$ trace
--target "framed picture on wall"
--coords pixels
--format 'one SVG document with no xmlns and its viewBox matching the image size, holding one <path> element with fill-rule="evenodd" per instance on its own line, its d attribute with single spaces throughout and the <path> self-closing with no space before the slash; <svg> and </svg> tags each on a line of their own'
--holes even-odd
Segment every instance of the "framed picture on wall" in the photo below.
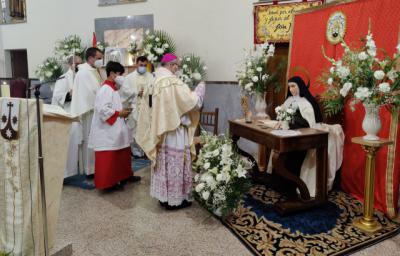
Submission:
<svg viewBox="0 0 400 256">
<path fill-rule="evenodd" d="M 99 4 L 97 5 L 101 6 L 105 6 L 121 4 L 125 4 L 141 2 L 145 2 L 148 0 L 99 0 Z"/>
</svg>

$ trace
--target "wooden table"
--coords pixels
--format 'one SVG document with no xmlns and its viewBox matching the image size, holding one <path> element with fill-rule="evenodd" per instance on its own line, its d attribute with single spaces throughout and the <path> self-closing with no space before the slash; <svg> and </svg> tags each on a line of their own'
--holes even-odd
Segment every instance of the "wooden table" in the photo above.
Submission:
<svg viewBox="0 0 400 256">
<path fill-rule="evenodd" d="M 386 139 L 375 140 L 377 141 L 364 140 L 363 137 L 352 137 L 352 142 L 356 144 L 360 144 L 366 153 L 367 154 L 365 172 L 364 195 L 364 206 L 363 217 L 355 219 L 352 224 L 357 228 L 365 232 L 369 233 L 373 233 L 378 231 L 383 227 L 373 218 L 374 200 L 374 192 L 375 160 L 375 156 L 377 152 L 381 147 L 392 144 L 394 142 Z"/>
<path fill-rule="evenodd" d="M 300 198 L 296 200 L 289 200 L 275 204 L 275 209 L 281 214 L 285 214 L 310 208 L 327 202 L 327 158 L 328 132 L 307 128 L 298 129 L 301 133 L 300 135 L 290 136 L 278 136 L 271 133 L 272 128 L 262 128 L 255 123 L 246 123 L 242 120 L 229 121 L 230 135 L 239 153 L 249 158 L 253 163 L 252 175 L 253 179 L 256 183 L 264 183 L 265 172 L 261 173 L 255 160 L 252 156 L 238 147 L 237 142 L 240 138 L 244 138 L 262 145 L 273 150 L 274 154 L 272 159 L 272 163 L 274 167 L 274 172 L 279 175 L 295 183 L 300 192 Z M 292 151 L 313 149 L 316 148 L 316 172 L 316 197 L 312 199 L 305 183 L 297 176 L 288 171 L 285 167 L 285 163 L 287 159 L 287 154 Z"/>
</svg>

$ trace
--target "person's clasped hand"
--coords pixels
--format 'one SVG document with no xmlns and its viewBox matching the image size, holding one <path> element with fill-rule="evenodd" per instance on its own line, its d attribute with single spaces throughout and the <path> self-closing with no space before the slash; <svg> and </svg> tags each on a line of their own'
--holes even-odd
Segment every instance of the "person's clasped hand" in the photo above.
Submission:
<svg viewBox="0 0 400 256">
<path fill-rule="evenodd" d="M 132 111 L 132 109 L 128 108 L 126 108 L 122 110 L 119 112 L 119 117 L 121 117 L 125 118 L 129 116 L 129 115 Z"/>
</svg>

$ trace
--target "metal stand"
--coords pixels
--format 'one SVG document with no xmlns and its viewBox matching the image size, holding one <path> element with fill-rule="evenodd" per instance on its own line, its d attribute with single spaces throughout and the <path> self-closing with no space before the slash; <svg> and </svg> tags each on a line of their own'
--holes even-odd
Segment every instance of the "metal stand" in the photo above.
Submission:
<svg viewBox="0 0 400 256">
<path fill-rule="evenodd" d="M 45 178 L 44 173 L 43 158 L 42 149 L 41 126 L 41 121 L 40 104 L 39 99 L 40 93 L 39 88 L 40 90 L 40 86 L 37 86 L 35 89 L 36 106 L 37 110 L 37 114 L 38 134 L 38 146 L 39 144 L 38 151 L 39 170 L 40 176 L 41 191 L 42 217 L 43 224 L 44 242 L 45 256 L 49 256 L 48 236 L 47 217 L 47 209 L 45 189 Z"/>
</svg>

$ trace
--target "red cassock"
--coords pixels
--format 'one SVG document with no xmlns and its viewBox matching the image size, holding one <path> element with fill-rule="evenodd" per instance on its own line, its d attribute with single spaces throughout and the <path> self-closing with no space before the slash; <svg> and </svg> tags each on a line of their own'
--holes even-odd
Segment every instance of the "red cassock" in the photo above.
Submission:
<svg viewBox="0 0 400 256">
<path fill-rule="evenodd" d="M 115 185 L 119 182 L 128 178 L 132 176 L 131 161 L 131 152 L 130 147 L 118 150 L 106 151 L 95 151 L 95 185 L 97 189 L 103 189 L 111 187 Z"/>
<path fill-rule="evenodd" d="M 318 85 L 318 77 L 329 68 L 330 64 L 322 55 L 321 46 L 324 47 L 327 55 L 336 59 L 340 58 L 344 52 L 340 44 L 333 45 L 328 42 L 325 35 L 329 17 L 336 11 L 343 12 L 347 20 L 345 40 L 352 48 L 361 46 L 360 38 L 365 37 L 368 30 L 369 22 L 371 22 L 371 29 L 378 48 L 378 58 L 383 57 L 380 48 L 384 48 L 391 57 L 399 41 L 400 9 L 400 0 L 360 0 L 347 3 L 334 5 L 295 15 L 290 54 L 290 72 L 303 69 L 307 70 L 311 84 L 310 90 L 314 95 L 321 93 L 324 88 Z M 396 216 L 399 193 L 400 169 L 400 129 L 398 113 L 394 114 L 383 108 L 380 112 L 382 127 L 381 131 L 378 135 L 383 138 L 388 138 L 394 141 L 394 145 L 381 149 L 376 156 L 375 197 L 375 207 L 391 217 Z M 362 200 L 364 192 L 364 181 L 365 153 L 360 146 L 351 143 L 351 138 L 365 135 L 361 128 L 364 112 L 362 105 L 358 105 L 353 113 L 347 105 L 345 109 L 344 131 L 346 136 L 344 148 L 341 180 L 343 190 Z"/>
</svg>

